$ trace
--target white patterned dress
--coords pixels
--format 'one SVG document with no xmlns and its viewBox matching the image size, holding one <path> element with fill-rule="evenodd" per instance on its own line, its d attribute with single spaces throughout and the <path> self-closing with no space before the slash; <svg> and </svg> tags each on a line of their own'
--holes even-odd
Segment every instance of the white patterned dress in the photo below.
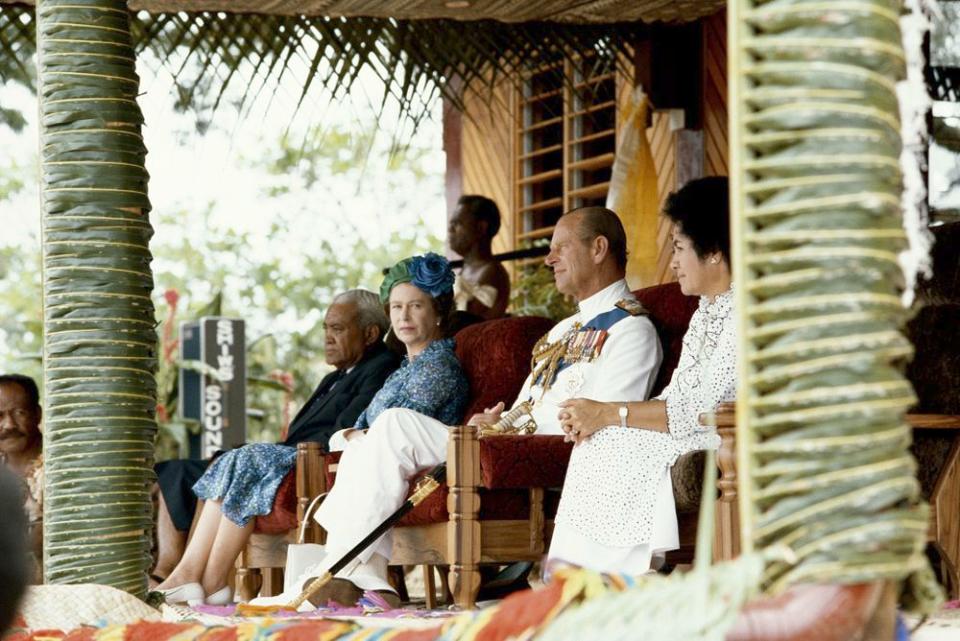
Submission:
<svg viewBox="0 0 960 641">
<path fill-rule="evenodd" d="M 653 556 L 678 547 L 677 523 L 669 469 L 680 455 L 693 450 L 718 448 L 720 440 L 714 429 L 699 426 L 699 415 L 735 398 L 736 374 L 736 339 L 731 290 L 710 301 L 702 296 L 685 335 L 680 359 L 669 384 L 657 398 L 666 402 L 668 432 L 613 426 L 603 428 L 573 450 L 558 511 L 549 557 L 605 572 L 639 574 L 648 570 Z"/>
</svg>

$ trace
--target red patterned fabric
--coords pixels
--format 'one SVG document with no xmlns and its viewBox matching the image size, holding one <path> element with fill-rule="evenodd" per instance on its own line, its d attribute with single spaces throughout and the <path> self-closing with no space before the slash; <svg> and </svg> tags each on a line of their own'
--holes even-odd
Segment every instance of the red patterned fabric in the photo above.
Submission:
<svg viewBox="0 0 960 641">
<path fill-rule="evenodd" d="M 514 401 L 529 373 L 530 357 L 534 344 L 555 324 L 548 319 L 540 317 L 515 317 L 488 321 L 468 326 L 456 334 L 456 352 L 469 382 L 471 395 L 464 415 L 467 419 L 502 400 L 508 407 Z"/>
<path fill-rule="evenodd" d="M 278 489 L 271 514 L 256 517 L 254 532 L 264 534 L 281 534 L 298 527 L 297 514 L 296 474 L 294 468 L 285 476 Z"/>
<path fill-rule="evenodd" d="M 490 490 L 479 488 L 480 505 L 479 518 L 483 520 L 527 520 L 530 514 L 529 489 L 504 489 Z M 396 527 L 424 525 L 446 522 L 449 518 L 447 507 L 448 486 L 442 485 L 436 490 L 415 509 L 403 517 Z M 555 516 L 559 500 L 559 490 L 545 492 L 544 509 L 546 518 L 551 519 Z"/>
<path fill-rule="evenodd" d="M 333 465 L 338 463 L 342 455 L 342 452 L 337 451 L 326 454 L 326 463 L 325 468 L 327 480 L 327 486 L 328 488 L 332 487 L 336 477 L 336 469 Z"/>
<path fill-rule="evenodd" d="M 663 361 L 652 394 L 657 395 L 666 387 L 679 360 L 683 337 L 686 332 L 690 319 L 700 302 L 697 296 L 684 296 L 678 283 L 670 283 L 637 290 L 632 292 L 648 311 L 658 333 L 663 350 Z"/>
<path fill-rule="evenodd" d="M 480 439 L 480 463 L 483 487 L 494 489 L 505 488 L 562 487 L 568 462 L 572 449 L 572 443 L 565 443 L 562 436 L 511 435 Z"/>
</svg>

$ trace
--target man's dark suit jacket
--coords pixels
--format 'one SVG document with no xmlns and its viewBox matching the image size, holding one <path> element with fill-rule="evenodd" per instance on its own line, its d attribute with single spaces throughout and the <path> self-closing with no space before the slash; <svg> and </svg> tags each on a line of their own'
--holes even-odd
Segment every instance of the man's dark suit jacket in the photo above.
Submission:
<svg viewBox="0 0 960 641">
<path fill-rule="evenodd" d="M 282 444 L 290 446 L 309 441 L 319 442 L 322 448 L 326 449 L 330 438 L 336 431 L 354 426 L 360 415 L 383 385 L 386 379 L 399 366 L 399 358 L 379 342 L 362 361 L 346 374 L 338 370 L 327 375 L 291 422 L 287 437 Z"/>
<path fill-rule="evenodd" d="M 326 449 L 330 438 L 336 431 L 352 426 L 388 377 L 399 366 L 399 357 L 378 342 L 348 374 L 338 370 L 325 376 L 290 424 L 287 437 L 281 444 L 294 447 L 300 442 L 315 441 Z M 175 527 L 182 531 L 189 531 L 198 502 L 191 488 L 203 474 L 211 461 L 179 459 L 156 463 L 157 481 Z"/>
</svg>

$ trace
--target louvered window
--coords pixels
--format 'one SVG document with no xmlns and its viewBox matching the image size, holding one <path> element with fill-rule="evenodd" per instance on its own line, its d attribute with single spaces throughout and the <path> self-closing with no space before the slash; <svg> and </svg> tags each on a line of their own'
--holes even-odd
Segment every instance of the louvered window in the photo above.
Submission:
<svg viewBox="0 0 960 641">
<path fill-rule="evenodd" d="M 609 65 L 595 59 L 588 63 L 547 66 L 527 75 L 518 91 L 516 133 L 517 138 L 516 195 L 516 247 L 527 247 L 549 238 L 560 215 L 571 208 L 604 204 L 609 184 L 616 142 L 617 87 L 620 80 Z"/>
</svg>

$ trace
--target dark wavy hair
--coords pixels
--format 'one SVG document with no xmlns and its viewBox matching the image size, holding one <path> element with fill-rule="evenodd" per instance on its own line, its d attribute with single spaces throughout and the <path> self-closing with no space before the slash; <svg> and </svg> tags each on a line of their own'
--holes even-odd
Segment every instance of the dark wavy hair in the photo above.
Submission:
<svg viewBox="0 0 960 641">
<path fill-rule="evenodd" d="M 675 224 L 680 232 L 689 237 L 697 255 L 701 260 L 711 253 L 720 252 L 729 266 L 730 258 L 729 182 L 725 175 L 692 180 L 668 197 L 664 206 L 663 214 Z"/>
<path fill-rule="evenodd" d="M 39 407 L 39 393 L 37 385 L 33 378 L 19 374 L 0 374 L 0 385 L 9 384 L 19 385 L 26 394 L 30 403 L 33 408 Z"/>
</svg>

